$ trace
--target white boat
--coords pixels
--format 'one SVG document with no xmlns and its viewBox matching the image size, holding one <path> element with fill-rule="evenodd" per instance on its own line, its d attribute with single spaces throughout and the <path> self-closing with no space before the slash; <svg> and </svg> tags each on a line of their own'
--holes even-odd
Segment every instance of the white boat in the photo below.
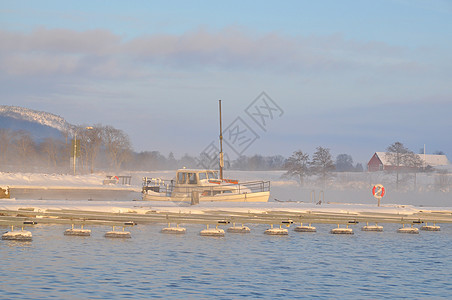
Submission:
<svg viewBox="0 0 452 300">
<path fill-rule="evenodd" d="M 157 178 L 143 178 L 143 200 L 158 201 L 192 202 L 190 204 L 197 204 L 201 202 L 268 202 L 270 191 L 270 181 L 256 181 L 239 183 L 238 180 L 224 179 L 223 174 L 224 161 L 223 160 L 222 135 L 221 106 L 221 100 L 219 100 L 220 134 L 219 173 L 215 170 L 181 169 L 177 170 L 176 178 L 172 180 L 164 180 Z"/>
<path fill-rule="evenodd" d="M 188 202 L 195 204 L 202 202 L 268 202 L 270 191 L 270 181 L 262 181 L 240 182 L 236 180 L 226 179 L 220 179 L 216 170 L 182 169 L 177 170 L 175 179 L 169 180 L 165 180 L 158 178 L 143 178 L 143 200 L 152 201 L 163 201 Z"/>
</svg>

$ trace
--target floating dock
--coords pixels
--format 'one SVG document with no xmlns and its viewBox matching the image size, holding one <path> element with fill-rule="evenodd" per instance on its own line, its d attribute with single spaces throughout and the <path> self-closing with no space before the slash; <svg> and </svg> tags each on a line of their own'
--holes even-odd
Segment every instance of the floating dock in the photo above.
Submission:
<svg viewBox="0 0 452 300">
<path fill-rule="evenodd" d="M 185 228 L 178 226 L 184 224 L 198 224 L 206 226 L 207 230 L 201 231 L 200 235 L 215 236 L 223 236 L 225 231 L 217 226 L 234 224 L 230 229 L 225 228 L 227 232 L 238 233 L 247 233 L 251 230 L 244 224 L 265 224 L 271 227 L 266 233 L 272 235 L 284 235 L 289 233 L 282 226 L 289 227 L 295 223 L 302 224 L 293 231 L 308 232 L 316 232 L 316 228 L 310 224 L 332 224 L 332 234 L 352 234 L 353 230 L 348 227 L 361 223 L 368 224 L 361 229 L 365 231 L 381 231 L 382 227 L 378 225 L 369 225 L 369 223 L 378 224 L 388 223 L 399 224 L 403 227 L 397 232 L 406 233 L 420 233 L 414 225 L 419 225 L 424 231 L 438 231 L 440 227 L 435 224 L 452 223 L 452 210 L 444 209 L 436 210 L 403 206 L 397 206 L 382 208 L 371 207 L 363 205 L 333 207 L 335 206 L 314 207 L 295 205 L 278 205 L 278 203 L 269 203 L 267 207 L 235 205 L 224 207 L 219 207 L 212 205 L 201 206 L 169 207 L 145 207 L 137 205 L 137 209 L 127 208 L 114 208 L 118 212 L 106 211 L 104 205 L 101 211 L 98 207 L 80 209 L 72 208 L 38 208 L 29 206 L 9 209 L 0 209 L 0 226 L 33 226 L 33 224 L 70 224 L 82 227 L 92 225 L 116 226 L 120 227 L 156 223 L 168 224 L 167 228 L 162 229 L 162 233 L 186 233 Z M 111 235 L 124 236 L 128 234 L 112 233 Z M 78 231 L 72 227 L 69 231 L 73 232 Z M 303 222 L 310 225 L 303 227 Z M 172 228 L 170 224 L 178 224 Z M 209 225 L 215 228 L 209 230 Z M 434 226 L 427 226 L 429 222 Z M 235 224 L 242 224 L 236 228 Z"/>
</svg>

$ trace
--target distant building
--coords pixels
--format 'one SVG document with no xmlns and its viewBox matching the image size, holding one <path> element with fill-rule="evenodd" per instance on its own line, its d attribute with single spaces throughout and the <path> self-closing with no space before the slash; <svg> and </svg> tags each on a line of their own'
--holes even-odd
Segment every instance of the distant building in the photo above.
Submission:
<svg viewBox="0 0 452 300">
<path fill-rule="evenodd" d="M 387 170 L 395 170 L 397 167 L 391 164 L 386 157 L 386 152 L 375 152 L 375 153 L 370 160 L 367 165 L 369 171 L 371 172 Z M 450 165 L 446 155 L 414 154 L 418 156 L 423 163 L 423 168 L 432 168 L 440 166 L 445 166 Z M 400 166 L 401 169 L 405 169 L 408 167 Z"/>
</svg>

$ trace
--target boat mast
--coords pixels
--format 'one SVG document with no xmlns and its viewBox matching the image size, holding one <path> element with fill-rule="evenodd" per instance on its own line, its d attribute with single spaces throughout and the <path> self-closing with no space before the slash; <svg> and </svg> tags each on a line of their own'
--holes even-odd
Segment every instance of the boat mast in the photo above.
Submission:
<svg viewBox="0 0 452 300">
<path fill-rule="evenodd" d="M 219 117 L 220 123 L 220 133 L 219 137 L 220 139 L 220 151 L 219 155 L 220 160 L 219 164 L 220 168 L 220 179 L 223 180 L 223 173 L 224 161 L 222 143 L 222 138 L 223 140 L 222 131 L 222 121 L 221 104 L 221 100 L 219 100 L 219 113 L 220 119 Z"/>
</svg>

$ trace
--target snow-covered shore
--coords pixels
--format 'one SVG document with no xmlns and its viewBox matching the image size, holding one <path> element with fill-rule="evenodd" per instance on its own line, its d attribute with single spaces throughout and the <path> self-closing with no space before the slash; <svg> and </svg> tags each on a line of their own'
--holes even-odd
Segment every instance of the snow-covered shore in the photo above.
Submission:
<svg viewBox="0 0 452 300">
<path fill-rule="evenodd" d="M 106 175 L 101 173 L 97 174 L 82 175 L 54 174 L 32 173 L 18 173 L 0 172 L 0 187 L 13 186 L 22 186 L 45 187 L 65 186 L 66 187 L 98 187 L 102 186 L 103 181 L 106 177 Z"/>
<path fill-rule="evenodd" d="M 243 181 L 256 180 L 270 180 L 272 184 L 270 203 L 203 203 L 192 206 L 188 203 L 140 201 L 141 177 L 172 179 L 175 171 L 159 171 L 157 172 L 137 172 L 122 174 L 133 177 L 130 185 L 115 184 L 105 185 L 103 183 L 108 174 L 103 173 L 84 175 L 5 173 L 0 173 L 0 186 L 4 188 L 8 186 L 12 189 L 19 186 L 24 190 L 36 189 L 52 191 L 54 198 L 37 197 L 33 198 L 0 199 L 0 210 L 9 211 L 32 211 L 45 213 L 49 211 L 74 211 L 81 215 L 85 212 L 118 213 L 130 213 L 142 216 L 172 214 L 230 215 L 255 213 L 264 216 L 284 214 L 295 216 L 299 214 L 327 214 L 333 217 L 337 215 L 348 216 L 354 215 L 372 219 L 372 215 L 385 220 L 383 216 L 400 215 L 410 216 L 425 212 L 440 211 L 450 215 L 452 209 L 450 193 L 441 191 L 412 191 L 406 190 L 396 191 L 382 174 L 350 174 L 348 179 L 338 178 L 323 187 L 314 181 L 301 188 L 296 181 L 282 177 L 283 171 L 265 172 L 255 172 L 233 171 L 225 173 L 228 177 Z M 387 184 L 387 194 L 381 201 L 381 207 L 377 207 L 376 201 L 371 192 L 372 184 L 381 183 Z M 133 197 L 129 197 L 116 191 L 132 190 L 137 194 Z M 104 198 L 92 195 L 89 202 L 86 195 L 93 191 L 99 192 Z M 378 179 L 368 178 L 372 176 Z"/>
<path fill-rule="evenodd" d="M 335 173 L 325 184 L 313 177 L 307 178 L 304 185 L 300 186 L 297 181 L 283 177 L 284 171 L 233 171 L 227 170 L 224 176 L 242 181 L 259 180 L 269 180 L 271 184 L 270 202 L 291 202 L 316 203 L 320 201 L 324 202 L 335 203 L 377 204 L 371 192 L 374 184 L 384 184 L 387 193 L 381 201 L 382 204 L 392 204 L 409 205 L 429 207 L 452 207 L 452 194 L 449 176 L 432 173 L 417 174 L 415 182 L 413 177 L 404 177 L 400 186 L 396 189 L 394 174 L 380 172 L 342 173 Z M 120 174 L 100 173 L 83 175 L 55 174 L 23 173 L 12 173 L 0 172 L 0 187 L 5 189 L 7 187 L 69 189 L 77 188 L 82 189 L 132 189 L 138 193 L 141 189 L 142 178 L 147 177 L 169 179 L 173 179 L 175 175 L 175 170 L 161 171 L 124 172 Z M 121 175 L 131 176 L 131 185 L 114 184 L 104 185 L 103 182 L 108 176 Z"/>
</svg>

